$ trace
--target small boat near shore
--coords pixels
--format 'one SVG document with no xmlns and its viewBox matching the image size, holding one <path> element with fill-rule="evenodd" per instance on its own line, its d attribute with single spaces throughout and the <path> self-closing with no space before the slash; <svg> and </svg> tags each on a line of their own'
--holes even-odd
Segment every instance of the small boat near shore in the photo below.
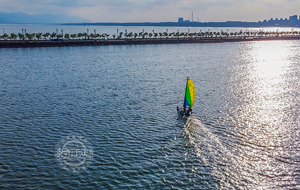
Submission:
<svg viewBox="0 0 300 190">
<path fill-rule="evenodd" d="M 183 108 L 179 108 L 177 105 L 177 113 L 182 116 L 190 116 L 192 113 L 192 109 L 191 109 L 194 103 L 195 97 L 195 89 L 193 81 L 191 79 L 187 78 L 186 88 L 185 93 L 184 99 Z"/>
</svg>

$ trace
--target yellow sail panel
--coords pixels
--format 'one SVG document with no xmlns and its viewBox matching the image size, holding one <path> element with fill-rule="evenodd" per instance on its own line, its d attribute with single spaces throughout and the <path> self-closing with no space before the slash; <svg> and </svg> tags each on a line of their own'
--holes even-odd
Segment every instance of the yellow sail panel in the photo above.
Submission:
<svg viewBox="0 0 300 190">
<path fill-rule="evenodd" d="M 193 81 L 190 79 L 188 79 L 187 84 L 187 91 L 186 96 L 187 94 L 186 98 L 188 101 L 190 108 L 193 106 L 195 98 L 195 89 Z"/>
</svg>

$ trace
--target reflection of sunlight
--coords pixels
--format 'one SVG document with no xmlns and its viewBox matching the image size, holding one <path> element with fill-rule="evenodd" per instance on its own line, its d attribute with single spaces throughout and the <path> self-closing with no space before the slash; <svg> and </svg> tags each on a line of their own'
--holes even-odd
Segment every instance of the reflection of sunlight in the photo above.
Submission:
<svg viewBox="0 0 300 190">
<path fill-rule="evenodd" d="M 275 90 L 273 85 L 279 85 L 282 80 L 284 80 L 284 75 L 286 72 L 287 67 L 288 69 L 286 58 L 289 54 L 289 50 L 287 46 L 286 47 L 286 42 L 261 42 L 256 44 L 258 46 L 255 52 L 253 52 L 253 57 L 256 59 L 254 65 L 253 63 L 254 68 L 253 69 L 254 73 L 253 77 L 259 79 L 259 85 L 263 85 L 258 88 L 263 91 L 270 91 Z"/>
<path fill-rule="evenodd" d="M 250 105 L 256 112 L 259 121 L 264 123 L 260 123 L 269 126 L 273 124 L 272 121 L 280 122 L 278 121 L 283 119 L 279 117 L 282 115 L 274 113 L 275 112 L 283 111 L 284 105 L 285 106 L 281 96 L 286 89 L 285 82 L 285 76 L 287 73 L 289 67 L 287 59 L 289 55 L 289 48 L 288 43 L 284 41 L 285 42 L 260 42 L 255 44 L 256 48 L 255 47 L 252 55 L 254 60 L 251 66 L 252 66 L 250 73 L 250 80 L 252 83 L 252 92 L 249 92 L 250 98 L 254 100 Z"/>
<path fill-rule="evenodd" d="M 245 161 L 249 164 L 251 168 L 255 170 L 257 176 L 252 180 L 266 188 L 273 187 L 272 181 L 272 177 L 293 171 L 292 167 L 275 159 L 279 157 L 287 157 L 286 152 L 282 147 L 286 147 L 290 140 L 289 138 L 289 123 L 291 119 L 289 114 L 286 110 L 290 108 L 291 101 L 289 99 L 289 87 L 287 79 L 291 62 L 290 59 L 292 55 L 291 48 L 291 42 L 285 41 L 268 41 L 264 42 L 257 42 L 253 43 L 249 60 L 251 60 L 247 68 L 248 74 L 242 81 L 241 87 L 244 93 L 243 97 L 244 101 L 240 108 L 240 112 L 238 117 L 239 123 L 243 123 L 245 127 L 242 132 L 246 145 L 241 152 L 243 156 L 248 157 Z M 285 176 L 280 180 L 288 180 L 292 183 L 296 181 L 289 176 Z"/>
</svg>

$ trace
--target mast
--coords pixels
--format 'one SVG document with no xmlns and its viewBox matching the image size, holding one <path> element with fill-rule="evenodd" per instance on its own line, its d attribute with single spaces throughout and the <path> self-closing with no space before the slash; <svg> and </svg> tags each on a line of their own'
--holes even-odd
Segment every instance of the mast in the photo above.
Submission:
<svg viewBox="0 0 300 190">
<path fill-rule="evenodd" d="M 187 89 L 188 81 L 189 78 L 187 76 L 187 81 L 186 86 L 184 100 L 184 106 L 183 104 L 184 108 L 184 113 L 186 109 L 186 93 Z"/>
</svg>

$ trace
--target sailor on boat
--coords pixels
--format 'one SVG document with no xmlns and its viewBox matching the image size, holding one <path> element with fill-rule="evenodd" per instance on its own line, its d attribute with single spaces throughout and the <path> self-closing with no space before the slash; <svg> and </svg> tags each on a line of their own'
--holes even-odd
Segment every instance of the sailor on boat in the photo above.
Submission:
<svg viewBox="0 0 300 190">
<path fill-rule="evenodd" d="M 182 115 L 183 116 L 190 116 L 192 113 L 192 109 L 191 109 L 194 103 L 195 97 L 195 90 L 193 81 L 191 79 L 187 78 L 186 90 L 184 100 L 183 109 L 177 106 L 177 110 L 178 114 Z"/>
</svg>

